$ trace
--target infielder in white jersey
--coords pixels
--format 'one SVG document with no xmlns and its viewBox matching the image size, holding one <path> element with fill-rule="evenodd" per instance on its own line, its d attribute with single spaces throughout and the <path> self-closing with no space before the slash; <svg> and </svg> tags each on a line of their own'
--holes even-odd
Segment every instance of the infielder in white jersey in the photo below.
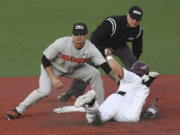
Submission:
<svg viewBox="0 0 180 135">
<path fill-rule="evenodd" d="M 92 89 L 96 90 L 98 104 L 101 104 L 104 100 L 104 90 L 101 77 L 99 71 L 95 68 L 85 63 L 90 61 L 99 66 L 108 74 L 110 75 L 112 79 L 118 81 L 118 77 L 109 66 L 105 59 L 95 46 L 88 40 L 87 41 L 88 35 L 88 29 L 85 23 L 76 23 L 73 27 L 73 36 L 59 38 L 46 49 L 43 53 L 41 68 L 41 73 L 39 81 L 39 88 L 33 91 L 26 97 L 24 101 L 19 104 L 16 108 L 12 110 L 5 116 L 8 120 L 18 118 L 27 108 L 36 103 L 41 99 L 47 97 L 50 93 L 53 87 L 57 89 L 63 88 L 64 84 L 59 78 L 60 76 L 75 78 L 83 80 L 91 85 Z"/>
<path fill-rule="evenodd" d="M 150 89 L 149 87 L 152 82 L 157 78 L 158 74 L 157 72 L 149 72 L 149 67 L 144 63 L 139 61 L 135 62 L 129 71 L 123 68 L 114 60 L 112 56 L 107 56 L 107 60 L 111 67 L 114 66 L 119 68 L 117 69 L 119 73 L 120 78 L 121 78 L 119 87 L 116 93 L 113 94 L 108 97 L 107 98 L 101 105 L 97 104 L 96 99 L 95 101 L 96 94 L 97 93 L 93 90 L 88 91 L 87 93 L 77 98 L 75 105 L 77 107 L 84 107 L 87 113 L 86 116 L 88 123 L 95 125 L 98 125 L 112 119 L 119 122 L 137 122 L 139 121 L 143 106 L 147 97 L 149 94 Z"/>
</svg>

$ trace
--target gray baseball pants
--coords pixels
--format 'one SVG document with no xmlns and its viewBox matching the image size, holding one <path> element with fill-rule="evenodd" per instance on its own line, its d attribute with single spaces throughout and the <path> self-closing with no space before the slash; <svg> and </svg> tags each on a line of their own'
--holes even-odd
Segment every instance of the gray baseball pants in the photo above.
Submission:
<svg viewBox="0 0 180 135">
<path fill-rule="evenodd" d="M 102 81 L 101 76 L 98 70 L 92 66 L 85 64 L 86 65 L 79 68 L 76 68 L 73 72 L 64 74 L 61 72 L 55 69 L 54 68 L 54 72 L 57 76 L 62 77 L 60 76 L 66 77 L 77 78 L 82 80 L 87 83 L 91 85 L 91 88 L 95 90 L 97 93 L 97 99 L 99 104 L 101 104 L 104 100 L 104 90 Z M 47 97 L 50 93 L 53 87 L 52 81 L 42 65 L 41 66 L 41 74 L 39 80 L 39 88 L 35 90 L 34 90 L 26 97 L 24 101 L 19 104 L 16 108 L 19 113 L 23 113 L 27 108 L 41 100 L 43 98 Z"/>
</svg>

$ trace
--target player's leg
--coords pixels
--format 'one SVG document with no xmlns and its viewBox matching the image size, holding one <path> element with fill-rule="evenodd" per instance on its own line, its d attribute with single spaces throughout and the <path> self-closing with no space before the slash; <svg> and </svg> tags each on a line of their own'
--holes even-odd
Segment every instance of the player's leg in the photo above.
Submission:
<svg viewBox="0 0 180 135">
<path fill-rule="evenodd" d="M 99 104 L 96 101 L 96 92 L 94 90 L 90 90 L 85 94 L 83 95 L 78 97 L 75 102 L 75 106 L 78 107 L 84 107 L 86 112 L 87 112 L 86 114 L 86 118 L 89 124 L 96 125 L 96 126 L 98 125 L 102 125 L 103 123 L 101 119 L 101 118 L 98 108 L 99 108 Z"/>
<path fill-rule="evenodd" d="M 83 80 L 83 81 L 88 83 L 89 85 L 90 83 L 91 88 L 95 90 L 96 91 L 97 99 L 98 103 L 101 104 L 104 100 L 104 89 L 103 84 L 100 73 L 97 69 L 92 66 L 91 66 L 87 64 L 84 64 L 86 65 L 82 67 L 77 69 L 71 74 L 66 74 L 67 77 L 77 78 Z"/>
<path fill-rule="evenodd" d="M 123 103 L 124 97 L 124 96 L 114 93 L 115 94 L 113 94 L 108 97 L 107 98 L 99 108 L 99 111 L 101 115 L 101 118 L 103 122 L 113 119 L 115 115 L 119 109 L 120 107 L 121 109 L 121 104 Z"/>
<path fill-rule="evenodd" d="M 86 116 L 87 121 L 88 119 L 88 123 L 90 123 L 94 125 L 96 124 L 97 125 L 101 125 L 109 120 L 113 119 L 115 115 L 121 106 L 121 105 L 123 101 L 123 96 L 118 94 L 113 94 L 111 95 L 99 106 L 96 101 L 93 105 L 90 106 L 88 105 L 89 104 L 85 105 L 85 109 L 87 113 Z"/>
<path fill-rule="evenodd" d="M 28 108 L 39 101 L 43 98 L 48 96 L 51 91 L 52 87 L 52 82 L 45 70 L 41 65 L 41 73 L 39 81 L 39 89 L 35 90 L 34 90 L 25 98 L 23 102 L 22 102 L 14 109 L 9 112 L 6 116 L 7 119 L 14 119 L 19 116 Z M 19 115 L 14 115 L 15 113 Z"/>
<path fill-rule="evenodd" d="M 133 99 L 131 104 L 128 109 L 128 111 L 126 111 L 126 115 L 125 115 L 127 122 L 137 122 L 139 121 L 143 106 L 145 103 L 145 101 L 147 97 L 149 94 L 149 88 L 144 86 L 144 88 L 139 88 L 133 98 L 132 96 L 132 100 Z"/>
<path fill-rule="evenodd" d="M 78 79 L 74 79 L 72 84 L 71 87 L 66 91 L 68 92 L 63 93 L 63 94 L 58 96 L 58 99 L 61 101 L 66 101 L 72 96 L 78 97 L 79 96 L 83 94 L 86 87 L 87 87 L 88 83 L 87 83 L 82 80 Z M 95 67 L 94 63 L 90 62 L 88 64 Z"/>
<path fill-rule="evenodd" d="M 130 49 L 127 45 L 125 45 L 113 51 L 113 53 L 114 55 L 119 57 L 124 65 L 125 65 L 127 69 L 131 69 L 129 68 L 137 61 L 136 57 L 135 57 Z"/>
</svg>

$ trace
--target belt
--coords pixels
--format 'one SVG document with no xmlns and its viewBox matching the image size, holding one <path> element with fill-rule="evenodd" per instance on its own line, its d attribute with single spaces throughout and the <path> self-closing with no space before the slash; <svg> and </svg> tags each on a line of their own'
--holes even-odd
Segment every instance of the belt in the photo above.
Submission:
<svg viewBox="0 0 180 135">
<path fill-rule="evenodd" d="M 123 91 L 118 91 L 117 94 L 119 94 L 123 96 L 127 93 Z"/>
</svg>

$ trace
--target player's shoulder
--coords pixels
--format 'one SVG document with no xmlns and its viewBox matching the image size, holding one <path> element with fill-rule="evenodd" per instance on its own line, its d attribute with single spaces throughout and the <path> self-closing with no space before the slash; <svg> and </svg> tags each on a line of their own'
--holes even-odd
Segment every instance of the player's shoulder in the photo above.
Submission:
<svg viewBox="0 0 180 135">
<path fill-rule="evenodd" d="M 96 47 L 91 41 L 87 39 L 85 43 L 85 47 L 90 48 L 96 48 Z"/>
<path fill-rule="evenodd" d="M 127 23 L 127 16 L 123 15 L 116 15 L 114 16 L 110 16 L 105 19 L 104 22 L 105 23 L 108 25 L 112 25 L 112 27 L 117 28 L 115 27 L 120 27 L 125 26 L 123 25 Z"/>
<path fill-rule="evenodd" d="M 141 80 L 141 77 L 130 71 L 124 68 L 123 69 L 123 77 L 128 80 L 134 80 L 134 82 L 141 82 L 142 78 Z"/>
<path fill-rule="evenodd" d="M 70 36 L 63 36 L 65 37 L 61 37 L 55 40 L 55 42 L 64 42 L 72 39 L 72 37 Z"/>
<path fill-rule="evenodd" d="M 104 19 L 104 21 L 109 21 L 114 20 L 116 22 L 120 21 L 121 19 L 121 21 L 124 20 L 125 20 L 126 16 L 122 15 L 113 15 L 115 16 L 110 16 Z"/>
</svg>

